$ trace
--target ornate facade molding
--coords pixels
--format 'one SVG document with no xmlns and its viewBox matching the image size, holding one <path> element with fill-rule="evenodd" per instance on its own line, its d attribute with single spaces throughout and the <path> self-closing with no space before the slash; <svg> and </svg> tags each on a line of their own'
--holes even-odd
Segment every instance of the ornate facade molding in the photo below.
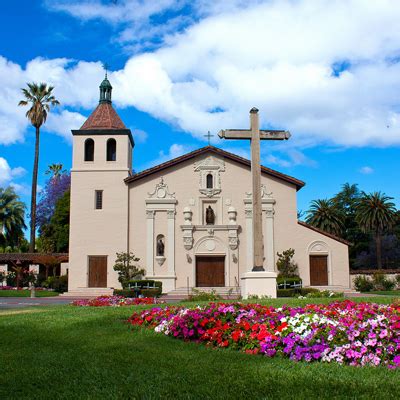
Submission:
<svg viewBox="0 0 400 400">
<path fill-rule="evenodd" d="M 224 161 L 220 159 L 213 156 L 209 156 L 203 160 L 199 162 L 194 164 L 194 171 L 199 173 L 199 192 L 208 197 L 212 197 L 217 194 L 221 193 L 221 179 L 220 172 L 225 172 L 225 165 Z M 211 175 L 213 179 L 212 180 L 213 183 L 211 188 L 207 187 L 207 175 Z"/>
<path fill-rule="evenodd" d="M 155 189 L 151 192 L 147 192 L 150 199 L 175 199 L 175 193 L 170 193 L 169 190 L 168 185 L 164 183 L 164 179 L 161 176 L 160 181 L 157 185 L 156 183 Z"/>
</svg>

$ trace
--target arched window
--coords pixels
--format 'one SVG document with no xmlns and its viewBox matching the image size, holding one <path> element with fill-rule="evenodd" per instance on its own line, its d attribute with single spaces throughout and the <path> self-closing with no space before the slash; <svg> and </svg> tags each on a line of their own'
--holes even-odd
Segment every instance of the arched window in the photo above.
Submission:
<svg viewBox="0 0 400 400">
<path fill-rule="evenodd" d="M 207 174 L 206 179 L 206 185 L 207 189 L 212 189 L 213 187 L 213 178 L 212 174 Z"/>
<path fill-rule="evenodd" d="M 89 138 L 85 140 L 84 151 L 84 161 L 94 161 L 94 140 L 90 138 Z"/>
<path fill-rule="evenodd" d="M 112 138 L 107 140 L 107 161 L 116 161 L 116 140 Z"/>
</svg>

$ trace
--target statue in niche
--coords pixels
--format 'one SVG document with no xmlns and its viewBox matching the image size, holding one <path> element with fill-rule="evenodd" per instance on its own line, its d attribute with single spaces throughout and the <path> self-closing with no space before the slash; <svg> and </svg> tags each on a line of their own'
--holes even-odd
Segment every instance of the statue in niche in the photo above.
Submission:
<svg viewBox="0 0 400 400">
<path fill-rule="evenodd" d="M 209 225 L 214 225 L 215 223 L 215 214 L 211 206 L 209 205 L 206 210 L 206 224 Z"/>
<path fill-rule="evenodd" d="M 157 252 L 157 256 L 164 256 L 165 246 L 164 241 L 162 236 L 160 236 L 157 240 L 157 244 L 156 248 Z"/>
</svg>

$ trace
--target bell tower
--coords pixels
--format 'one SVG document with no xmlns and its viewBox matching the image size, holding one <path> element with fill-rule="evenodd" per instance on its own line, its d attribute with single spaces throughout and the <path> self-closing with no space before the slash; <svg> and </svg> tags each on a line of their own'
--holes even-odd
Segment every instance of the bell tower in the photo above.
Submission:
<svg viewBox="0 0 400 400">
<path fill-rule="evenodd" d="M 131 132 L 122 121 L 112 105 L 112 86 L 106 74 L 100 85 L 99 104 L 79 130 L 72 130 L 73 140 L 73 159 L 71 175 L 70 238 L 69 261 L 69 292 L 82 291 L 107 294 L 111 294 L 111 288 L 120 286 L 117 273 L 113 269 L 116 253 L 126 251 L 128 247 L 128 188 L 123 180 L 131 175 L 132 161 L 132 152 L 134 143 Z"/>
</svg>

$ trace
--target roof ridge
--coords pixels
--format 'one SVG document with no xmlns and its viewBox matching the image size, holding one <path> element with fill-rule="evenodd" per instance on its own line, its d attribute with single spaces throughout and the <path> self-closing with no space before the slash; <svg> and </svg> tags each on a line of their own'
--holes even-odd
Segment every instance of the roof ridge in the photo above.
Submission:
<svg viewBox="0 0 400 400">
<path fill-rule="evenodd" d="M 132 182 L 159 171 L 187 160 L 196 156 L 210 151 L 232 160 L 246 165 L 251 167 L 251 162 L 245 158 L 221 149 L 211 145 L 208 145 L 185 154 L 137 173 L 125 179 L 126 184 Z M 306 184 L 302 181 L 290 176 L 261 165 L 261 171 L 268 174 L 294 184 L 298 190 Z"/>
</svg>

